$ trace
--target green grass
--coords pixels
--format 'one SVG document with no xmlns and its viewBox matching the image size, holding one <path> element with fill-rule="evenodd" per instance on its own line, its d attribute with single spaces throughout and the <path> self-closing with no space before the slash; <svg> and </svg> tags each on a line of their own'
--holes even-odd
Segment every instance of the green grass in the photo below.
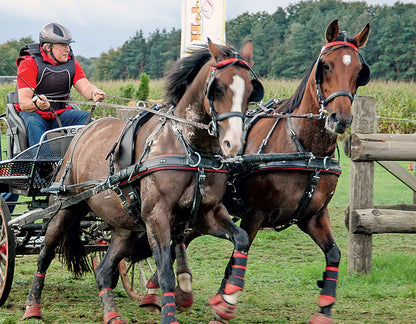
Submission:
<svg viewBox="0 0 416 324">
<path fill-rule="evenodd" d="M 373 271 L 366 275 L 347 275 L 348 233 L 344 225 L 345 210 L 348 204 L 349 160 L 342 154 L 341 158 L 343 170 L 336 192 L 329 208 L 334 235 L 342 252 L 337 303 L 333 308 L 333 315 L 336 323 L 414 323 L 416 316 L 415 302 L 416 264 L 416 246 L 412 234 L 385 234 L 373 235 Z M 321 279 L 325 264 L 323 254 L 307 235 L 294 226 L 282 232 L 267 230 L 261 231 L 255 240 L 250 251 L 245 288 L 240 297 L 237 318 L 231 323 L 305 323 L 316 312 L 319 293 L 315 280 Z M 43 309 L 46 323 L 101 323 L 102 313 L 93 274 L 75 280 L 56 258 L 47 275 L 43 299 Z M 206 300 L 217 292 L 226 265 L 233 248 L 230 242 L 207 236 L 196 239 L 187 250 L 193 274 L 195 304 L 189 312 L 178 314 L 180 323 L 206 323 L 213 317 Z M 16 260 L 16 269 L 12 291 L 0 314 L 0 323 L 17 323 L 23 313 L 24 303 L 36 266 L 36 256 L 19 256 Z M 413 192 L 380 167 L 375 168 L 375 204 L 413 203 Z M 115 291 L 121 315 L 131 323 L 159 323 L 159 315 L 138 308 L 137 302 L 128 297 L 120 282 Z M 38 321 L 29 321 L 26 323 L 38 323 Z"/>
</svg>

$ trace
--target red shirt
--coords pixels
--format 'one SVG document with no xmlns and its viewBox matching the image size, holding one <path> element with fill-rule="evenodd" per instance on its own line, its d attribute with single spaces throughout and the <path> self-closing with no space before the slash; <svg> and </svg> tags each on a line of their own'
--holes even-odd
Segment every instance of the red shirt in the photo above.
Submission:
<svg viewBox="0 0 416 324">
<path fill-rule="evenodd" d="M 17 73 L 20 77 L 17 77 L 17 89 L 26 88 L 29 86 L 35 89 L 37 85 L 36 79 L 37 79 L 38 70 L 37 65 L 35 61 L 31 55 L 28 55 L 20 61 L 18 68 Z M 74 58 L 75 66 L 75 73 L 73 83 L 75 85 L 77 81 L 81 79 L 86 78 L 86 76 L 81 66 L 78 61 Z M 43 60 L 52 64 L 55 65 L 52 60 L 51 61 L 41 47 L 41 53 Z"/>
</svg>

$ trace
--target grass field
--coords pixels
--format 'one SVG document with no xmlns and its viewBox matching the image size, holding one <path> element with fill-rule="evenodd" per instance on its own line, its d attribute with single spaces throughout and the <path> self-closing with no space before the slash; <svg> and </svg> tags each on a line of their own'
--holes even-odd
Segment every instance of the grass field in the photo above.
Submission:
<svg viewBox="0 0 416 324">
<path fill-rule="evenodd" d="M 373 235 L 373 271 L 366 275 L 347 275 L 348 233 L 344 224 L 345 213 L 349 200 L 349 159 L 341 152 L 341 162 L 343 169 L 336 192 L 329 208 L 334 235 L 342 252 L 337 301 L 333 309 L 334 323 L 416 323 L 416 251 L 415 236 L 407 234 L 385 234 Z M 318 310 L 317 303 L 320 294 L 315 281 L 321 279 L 325 264 L 323 254 L 307 235 L 294 226 L 282 232 L 264 230 L 257 237 L 250 251 L 244 291 L 241 295 L 236 318 L 230 323 L 305 323 Z M 102 313 L 93 273 L 76 280 L 55 258 L 47 275 L 43 298 L 44 323 L 102 323 Z M 193 283 L 195 303 L 190 311 L 177 315 L 181 323 L 207 323 L 212 317 L 210 308 L 207 304 L 208 298 L 216 293 L 232 250 L 232 243 L 207 236 L 199 238 L 192 243 L 188 250 L 189 261 L 193 272 Z M 415 131 L 414 116 L 416 112 L 416 83 L 372 82 L 367 86 L 359 90 L 359 95 L 376 96 L 378 114 L 382 116 L 409 118 L 409 122 L 401 123 L 389 120 L 379 122 L 379 131 L 409 133 Z M 17 256 L 13 288 L 7 301 L 0 311 L 0 324 L 18 323 L 23 313 L 25 300 L 36 268 L 36 256 Z M 374 205 L 385 204 L 413 203 L 413 192 L 376 164 L 374 200 Z M 120 282 L 115 291 L 120 312 L 129 323 L 159 323 L 159 315 L 138 308 L 138 302 L 128 297 Z M 265 99 L 288 97 L 295 89 L 299 81 L 266 80 L 265 84 L 266 92 Z M 115 82 L 96 83 L 108 93 L 116 95 L 119 88 L 124 82 Z M 151 99 L 162 99 L 161 80 L 151 82 Z M 13 89 L 13 85 L 0 87 L 0 104 L 3 108 L 5 93 Z M 112 113 L 108 111 L 96 111 L 103 115 Z M 28 324 L 39 323 L 39 321 L 27 321 Z"/>
<path fill-rule="evenodd" d="M 334 323 L 416 323 L 415 301 L 416 297 L 416 247 L 413 234 L 381 234 L 373 236 L 373 271 L 366 275 L 347 275 L 348 233 L 344 225 L 344 215 L 348 202 L 349 160 L 342 154 L 341 159 L 343 170 L 336 193 L 330 205 L 331 221 L 335 236 L 343 254 L 340 270 L 338 300 L 333 309 Z M 245 287 L 240 299 L 237 318 L 231 323 L 306 323 L 316 310 L 319 291 L 315 282 L 321 278 L 325 265 L 323 255 L 308 236 L 294 226 L 282 232 L 264 230 L 257 237 L 250 251 Z M 62 266 L 56 258 L 47 276 L 43 299 L 44 323 L 102 323 L 102 314 L 94 278 L 92 274 L 76 280 Z M 211 318 L 211 312 L 206 300 L 217 291 L 232 248 L 230 242 L 207 236 L 194 240 L 188 251 L 192 270 L 195 302 L 191 310 L 177 315 L 180 323 L 207 323 Z M 10 296 L 0 313 L 0 323 L 17 323 L 23 312 L 25 299 L 35 270 L 36 256 L 19 256 L 16 260 L 14 283 Z M 376 164 L 375 177 L 375 204 L 412 203 L 413 193 Z M 137 308 L 138 302 L 128 297 L 120 282 L 115 291 L 121 314 L 131 323 L 159 323 L 159 315 Z M 26 323 L 40 323 L 32 320 Z"/>
</svg>

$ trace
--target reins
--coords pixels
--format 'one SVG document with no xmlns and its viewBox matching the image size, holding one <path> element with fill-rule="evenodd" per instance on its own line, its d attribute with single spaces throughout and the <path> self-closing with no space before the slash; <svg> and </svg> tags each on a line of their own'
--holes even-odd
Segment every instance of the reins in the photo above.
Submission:
<svg viewBox="0 0 416 324">
<path fill-rule="evenodd" d="M 207 131 L 210 129 L 209 125 L 203 123 L 185 119 L 184 118 L 169 114 L 149 108 L 139 104 L 143 103 L 143 101 L 138 101 L 137 108 L 144 111 L 149 112 L 164 118 L 173 120 L 199 128 Z M 106 103 L 98 102 L 80 101 L 64 100 L 48 100 L 51 102 L 56 102 L 81 105 L 100 107 L 99 106 L 110 108 L 128 108 L 132 109 L 132 106 Z M 131 100 L 133 99 L 128 99 Z"/>
</svg>

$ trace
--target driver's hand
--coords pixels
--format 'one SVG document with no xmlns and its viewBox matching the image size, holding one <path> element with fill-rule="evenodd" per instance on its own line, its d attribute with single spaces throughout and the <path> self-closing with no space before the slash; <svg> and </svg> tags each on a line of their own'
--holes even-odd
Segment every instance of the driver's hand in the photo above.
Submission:
<svg viewBox="0 0 416 324">
<path fill-rule="evenodd" d="M 50 108 L 50 104 L 46 96 L 44 95 L 35 95 L 32 99 L 32 100 L 37 108 L 41 110 L 46 110 Z"/>
</svg>

